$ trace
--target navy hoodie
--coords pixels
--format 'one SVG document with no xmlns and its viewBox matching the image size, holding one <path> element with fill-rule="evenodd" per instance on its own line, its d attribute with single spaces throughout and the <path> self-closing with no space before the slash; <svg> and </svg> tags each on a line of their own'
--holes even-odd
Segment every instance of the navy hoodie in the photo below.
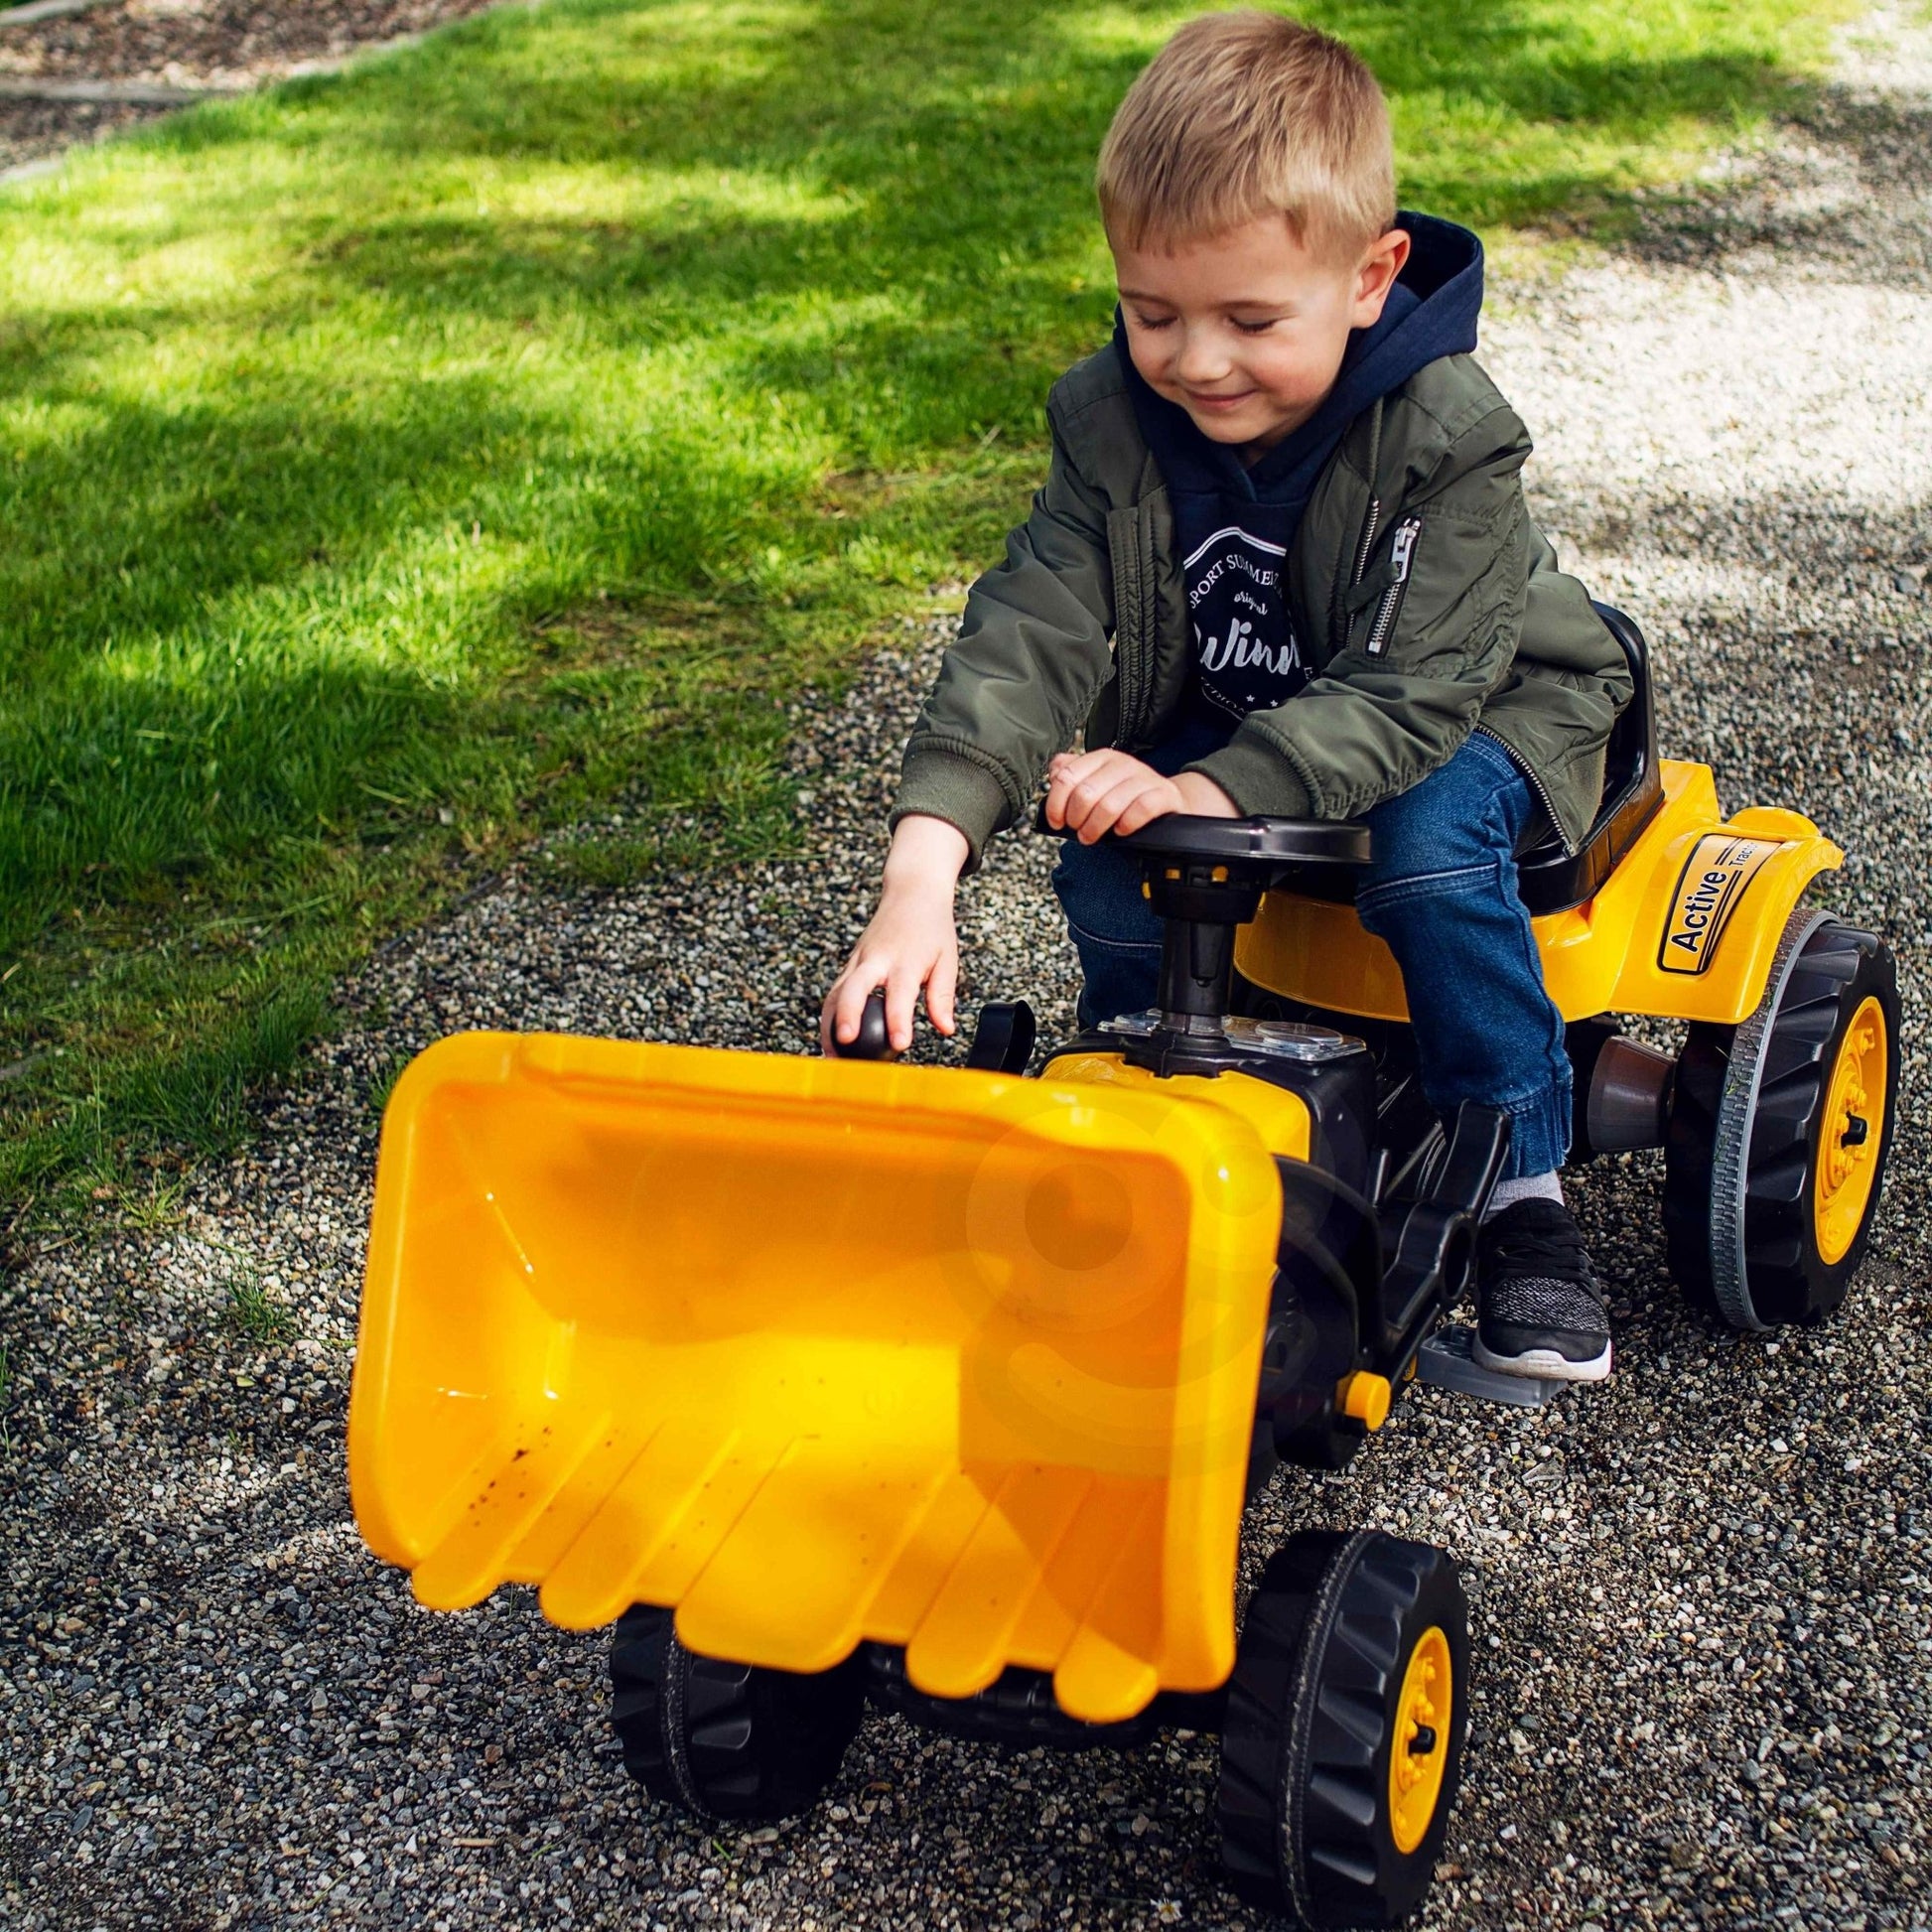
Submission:
<svg viewBox="0 0 1932 1932">
<path fill-rule="evenodd" d="M 1226 743 L 1248 711 L 1281 705 L 1311 676 L 1287 607 L 1283 569 L 1312 489 L 1351 420 L 1433 360 L 1474 350 L 1482 291 L 1482 248 L 1474 233 L 1437 217 L 1402 212 L 1397 221 L 1412 237 L 1412 251 L 1375 327 L 1351 335 L 1335 384 L 1311 417 L 1248 468 L 1231 447 L 1204 436 L 1183 408 L 1158 395 L 1133 368 L 1123 320 L 1117 312 L 1115 342 L 1138 422 L 1169 489 L 1196 655 L 1186 705 L 1168 740 L 1148 754 L 1149 762 L 1169 774 Z"/>
</svg>

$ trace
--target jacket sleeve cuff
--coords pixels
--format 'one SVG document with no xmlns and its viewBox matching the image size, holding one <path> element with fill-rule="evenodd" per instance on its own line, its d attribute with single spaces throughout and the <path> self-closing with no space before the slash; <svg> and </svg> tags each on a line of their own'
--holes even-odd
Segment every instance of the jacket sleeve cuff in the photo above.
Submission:
<svg viewBox="0 0 1932 1932">
<path fill-rule="evenodd" d="M 973 760 L 948 752 L 928 749 L 907 756 L 888 823 L 892 829 L 908 815 L 932 816 L 953 825 L 967 840 L 970 850 L 962 878 L 979 870 L 984 845 L 1012 816 L 1005 786 L 995 774 Z"/>
<path fill-rule="evenodd" d="M 1313 794 L 1287 758 L 1248 731 L 1239 729 L 1227 745 L 1183 768 L 1207 776 L 1227 793 L 1242 816 L 1309 817 L 1319 816 Z"/>
</svg>

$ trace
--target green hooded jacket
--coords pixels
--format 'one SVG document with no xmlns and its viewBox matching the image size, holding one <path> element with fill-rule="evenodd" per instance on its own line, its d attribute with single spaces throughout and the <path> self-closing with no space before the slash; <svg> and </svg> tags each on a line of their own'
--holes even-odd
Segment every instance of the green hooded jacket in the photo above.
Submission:
<svg viewBox="0 0 1932 1932">
<path fill-rule="evenodd" d="M 1599 803 L 1607 734 L 1633 689 L 1621 650 L 1526 512 L 1519 474 L 1532 446 L 1525 427 L 1471 355 L 1436 359 L 1352 421 L 1311 494 L 1286 563 L 1287 601 L 1314 674 L 1287 703 L 1248 714 L 1225 746 L 1188 766 L 1215 779 L 1243 814 L 1347 819 L 1414 785 L 1449 759 L 1475 728 L 1502 742 L 1527 776 L 1568 849 L 1579 847 Z M 972 585 L 961 625 L 908 741 L 891 821 L 921 813 L 949 821 L 967 837 L 975 869 L 987 837 L 1025 816 L 1051 758 L 1076 743 L 1142 752 L 1160 742 L 1183 704 L 1194 653 L 1166 486 L 1143 436 L 1112 345 L 1063 375 L 1048 397 L 1051 467 L 1026 523 L 1009 535 L 1006 560 Z"/>
</svg>

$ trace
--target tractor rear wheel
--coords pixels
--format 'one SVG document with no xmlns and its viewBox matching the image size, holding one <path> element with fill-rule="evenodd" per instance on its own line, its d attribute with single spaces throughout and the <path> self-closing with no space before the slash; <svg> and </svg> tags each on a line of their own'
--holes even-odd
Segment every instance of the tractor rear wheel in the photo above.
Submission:
<svg viewBox="0 0 1932 1932">
<path fill-rule="evenodd" d="M 865 1701 L 863 1650 L 829 1672 L 803 1675 L 701 1657 L 685 1648 L 675 1636 L 671 1611 L 636 1604 L 618 1621 L 612 1642 L 613 1718 L 626 1769 L 651 1796 L 705 1819 L 755 1823 L 775 1822 L 807 1811 L 833 1779 L 863 1717 Z"/>
<path fill-rule="evenodd" d="M 1238 1646 L 1223 1735 L 1219 1812 L 1225 1875 L 1242 1897 L 1308 1931 L 1398 1924 L 1419 1905 L 1433 1875 L 1456 1790 L 1467 1723 L 1469 1668 L 1466 1601 L 1452 1561 L 1438 1549 L 1376 1533 L 1302 1532 L 1271 1559 L 1249 1602 Z"/>
<path fill-rule="evenodd" d="M 1762 1331 L 1793 1322 L 1816 1323 L 1839 1308 L 1865 1253 L 1892 1137 L 1898 1076 L 1899 1009 L 1893 956 L 1879 938 L 1815 911 L 1799 910 L 1788 924 L 1758 1009 L 1735 1029 L 1695 1023 L 1679 1060 L 1666 1149 L 1665 1223 L 1670 1270 L 1693 1302 L 1739 1329 Z"/>
</svg>

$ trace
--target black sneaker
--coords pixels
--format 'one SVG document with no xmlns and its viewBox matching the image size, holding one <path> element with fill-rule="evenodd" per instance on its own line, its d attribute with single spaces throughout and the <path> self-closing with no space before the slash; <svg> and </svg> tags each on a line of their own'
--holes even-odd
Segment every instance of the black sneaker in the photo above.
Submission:
<svg viewBox="0 0 1932 1932">
<path fill-rule="evenodd" d="M 1596 1381 L 1609 1375 L 1612 1350 L 1603 1298 L 1574 1218 L 1561 1202 L 1532 1196 L 1494 1213 L 1478 1230 L 1476 1266 L 1477 1330 L 1471 1353 L 1479 1365 L 1500 1373 L 1563 1381 Z"/>
</svg>

